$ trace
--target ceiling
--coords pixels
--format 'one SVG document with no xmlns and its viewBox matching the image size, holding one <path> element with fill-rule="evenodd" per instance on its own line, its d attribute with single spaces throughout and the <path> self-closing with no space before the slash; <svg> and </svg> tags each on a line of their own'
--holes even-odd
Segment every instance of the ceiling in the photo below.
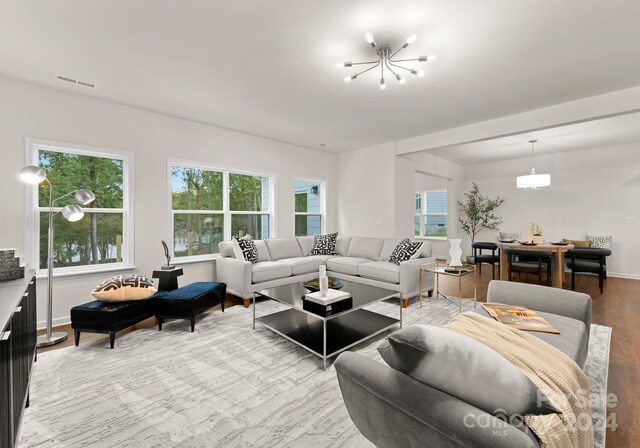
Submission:
<svg viewBox="0 0 640 448">
<path fill-rule="evenodd" d="M 640 142 L 640 113 L 628 114 L 558 127 L 488 140 L 433 149 L 424 151 L 462 165 L 470 165 L 531 156 L 531 145 L 529 141 L 533 139 L 539 140 L 535 145 L 535 156 L 594 148 L 603 148 L 636 142 Z"/>
<path fill-rule="evenodd" d="M 638 54 L 640 3 L 627 0 L 517 0 L 455 0 L 441 1 L 327 0 L 321 1 L 277 0 L 212 1 L 208 0 L 5 0 L 0 3 L 0 75 L 11 77 L 303 146 L 334 151 L 342 151 L 415 136 L 625 88 L 640 85 L 640 58 Z M 370 30 L 378 42 L 396 46 L 413 32 L 419 39 L 405 51 L 406 57 L 437 53 L 437 62 L 424 63 L 425 77 L 409 79 L 403 86 L 390 81 L 387 90 L 381 91 L 373 72 L 345 85 L 343 78 L 349 71 L 336 69 L 337 61 L 370 59 L 371 51 L 362 37 Z M 57 73 L 97 84 L 95 89 L 65 83 L 54 78 Z"/>
</svg>

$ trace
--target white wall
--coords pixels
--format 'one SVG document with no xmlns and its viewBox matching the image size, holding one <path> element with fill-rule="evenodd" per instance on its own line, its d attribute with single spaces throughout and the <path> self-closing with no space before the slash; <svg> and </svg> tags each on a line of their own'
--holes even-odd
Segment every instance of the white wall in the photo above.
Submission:
<svg viewBox="0 0 640 448">
<path fill-rule="evenodd" d="M 447 189 L 447 179 L 417 172 L 415 176 L 415 192 L 421 191 L 440 190 Z"/>
<path fill-rule="evenodd" d="M 586 233 L 613 236 L 612 254 L 607 263 L 609 272 L 640 279 L 640 224 L 625 224 L 625 217 L 640 217 L 640 143 L 631 144 L 535 157 L 536 172 L 551 174 L 552 182 L 550 187 L 535 192 L 516 189 L 516 176 L 526 174 L 530 168 L 530 159 L 519 159 L 469 166 L 465 167 L 465 189 L 469 189 L 473 180 L 478 184 L 482 194 L 502 197 L 507 200 L 498 211 L 504 222 L 500 227 L 502 231 L 526 233 L 526 228 L 531 220 L 542 226 L 546 241 L 556 241 L 564 238 L 583 239 Z M 478 240 L 493 241 L 497 239 L 497 232 L 484 231 L 478 236 Z M 464 247 L 468 253 L 469 242 L 465 241 Z"/>
<path fill-rule="evenodd" d="M 337 155 L 294 146 L 90 98 L 7 79 L 0 79 L 0 152 L 3 158 L 0 167 L 0 201 L 2 208 L 0 219 L 0 247 L 17 247 L 20 253 L 24 250 L 24 197 L 25 187 L 16 176 L 24 164 L 24 138 L 29 137 L 128 151 L 134 153 L 135 165 L 135 262 L 137 271 L 148 275 L 164 261 L 160 241 L 167 238 L 166 168 L 167 156 L 269 172 L 276 174 L 275 232 L 279 237 L 294 236 L 294 208 L 293 183 L 296 176 L 327 179 L 327 231 L 336 230 L 336 193 L 335 170 Z M 55 279 L 54 310 L 54 323 L 66 322 L 71 306 L 91 300 L 90 292 L 107 274 Z M 183 283 L 214 280 L 214 263 L 206 262 L 184 266 L 185 275 L 179 279 Z M 45 314 L 45 282 L 41 281 L 38 290 L 38 320 L 43 321 Z"/>
</svg>

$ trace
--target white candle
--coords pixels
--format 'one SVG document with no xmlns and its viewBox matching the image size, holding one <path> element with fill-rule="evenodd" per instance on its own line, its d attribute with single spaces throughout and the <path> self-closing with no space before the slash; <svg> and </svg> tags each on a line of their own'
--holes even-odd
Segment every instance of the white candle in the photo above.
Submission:
<svg viewBox="0 0 640 448">
<path fill-rule="evenodd" d="M 325 265 L 321 265 L 319 268 L 319 276 L 320 278 L 324 276 L 326 276 L 326 267 Z"/>
<path fill-rule="evenodd" d="M 319 280 L 321 297 L 325 297 L 328 291 L 328 278 L 325 274 L 325 276 L 321 276 Z"/>
</svg>

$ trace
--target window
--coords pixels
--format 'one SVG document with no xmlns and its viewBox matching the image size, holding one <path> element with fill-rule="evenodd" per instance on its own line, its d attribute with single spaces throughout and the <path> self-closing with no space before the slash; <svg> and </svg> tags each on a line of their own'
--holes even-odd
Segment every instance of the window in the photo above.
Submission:
<svg viewBox="0 0 640 448">
<path fill-rule="evenodd" d="M 415 236 L 424 237 L 447 238 L 447 191 L 428 191 L 426 192 L 417 192 L 415 195 Z"/>
<path fill-rule="evenodd" d="M 37 164 L 45 170 L 53 189 L 53 200 L 81 188 L 91 189 L 96 197 L 95 201 L 82 207 L 85 214 L 81 221 L 73 222 L 65 221 L 60 213 L 54 217 L 54 232 L 53 247 L 54 269 L 59 273 L 68 273 L 129 267 L 132 262 L 133 235 L 129 199 L 129 156 L 123 153 L 42 141 L 27 140 L 27 150 L 32 164 Z M 38 188 L 27 189 L 33 215 L 28 218 L 29 225 L 33 228 L 33 240 L 29 244 L 33 259 L 38 261 L 39 270 L 47 269 L 47 246 L 49 187 L 44 181 Z M 55 201 L 53 212 L 59 212 L 64 206 L 75 202 L 72 194 Z"/>
<path fill-rule="evenodd" d="M 324 182 L 311 180 L 299 179 L 295 179 L 294 186 L 295 212 L 295 236 L 302 236 L 322 234 L 324 230 Z"/>
<path fill-rule="evenodd" d="M 173 161 L 170 161 L 171 205 L 171 234 L 174 256 L 188 260 L 190 257 L 201 258 L 209 258 L 218 252 L 218 243 L 236 236 L 241 237 L 249 233 L 254 239 L 265 239 L 271 237 L 272 215 L 272 176 L 240 172 Z"/>
</svg>

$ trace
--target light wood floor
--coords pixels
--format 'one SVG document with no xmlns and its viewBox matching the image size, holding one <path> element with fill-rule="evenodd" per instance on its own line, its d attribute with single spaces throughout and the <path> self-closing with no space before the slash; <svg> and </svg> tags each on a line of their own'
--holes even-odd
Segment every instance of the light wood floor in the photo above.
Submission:
<svg viewBox="0 0 640 448">
<path fill-rule="evenodd" d="M 640 281 L 615 278 L 606 279 L 604 294 L 599 293 L 597 277 L 578 275 L 576 279 L 576 290 L 590 295 L 593 300 L 593 323 L 613 327 L 608 384 L 608 392 L 617 396 L 618 406 L 609 410 L 610 417 L 614 412 L 618 428 L 614 431 L 607 429 L 606 448 L 621 448 L 640 447 L 640 430 L 637 425 L 640 420 L 640 389 L 638 385 L 640 378 Z M 492 277 L 490 268 L 486 266 L 478 278 L 477 291 L 479 301 L 485 301 L 488 284 Z M 458 295 L 458 280 L 441 276 L 440 290 L 445 294 Z M 68 340 L 56 346 L 40 349 L 38 353 L 74 345 L 72 328 L 67 325 L 55 328 L 59 331 L 67 331 L 70 335 Z M 155 319 L 149 319 L 119 333 L 116 338 L 116 348 L 120 337 L 130 331 L 155 326 Z M 88 333 L 82 333 L 81 343 L 92 340 L 102 339 L 107 350 L 109 346 L 107 335 Z M 470 277 L 463 282 L 462 297 L 473 297 L 473 284 Z M 238 305 L 242 307 L 242 301 L 238 298 L 228 295 L 225 301 L 225 308 Z M 523 275 L 518 281 L 536 282 L 537 278 L 533 276 L 527 277 Z M 570 288 L 568 275 L 565 280 L 565 288 Z M 189 322 L 184 320 L 185 331 L 189 331 Z M 415 298 L 408 306 L 419 306 Z M 220 312 L 219 306 L 208 312 Z"/>
</svg>

